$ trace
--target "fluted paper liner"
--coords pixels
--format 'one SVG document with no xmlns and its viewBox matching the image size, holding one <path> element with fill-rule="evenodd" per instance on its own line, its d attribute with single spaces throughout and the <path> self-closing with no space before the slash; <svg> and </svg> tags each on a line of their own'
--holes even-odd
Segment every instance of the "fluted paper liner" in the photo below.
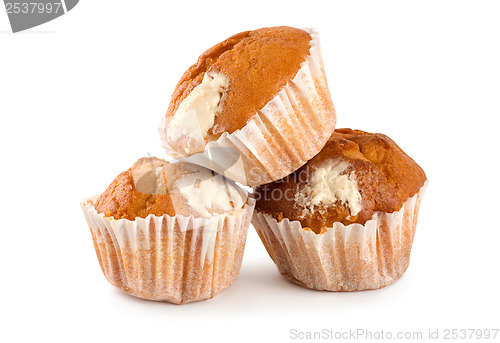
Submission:
<svg viewBox="0 0 500 343">
<path fill-rule="evenodd" d="M 282 275 L 294 282 L 311 289 L 334 291 L 350 291 L 378 289 L 391 284 L 404 274 L 409 264 L 411 249 L 416 227 L 420 203 L 427 185 L 427 181 L 419 191 L 405 202 L 400 210 L 392 213 L 376 212 L 372 218 L 363 225 L 359 224 L 344 225 L 338 222 L 321 234 L 317 234 L 309 229 L 303 229 L 299 221 L 290 221 L 284 218 L 280 223 L 272 216 L 255 211 L 252 222 L 267 250 Z"/>
<path fill-rule="evenodd" d="M 167 215 L 159 216 L 150 215 L 145 218 L 137 218 L 133 221 L 125 219 L 115 220 L 97 212 L 93 205 L 94 198 L 83 201 L 81 205 L 91 232 L 97 257 L 104 275 L 111 284 L 134 296 L 147 299 L 181 304 L 211 298 L 232 284 L 238 277 L 244 250 L 249 225 L 256 199 L 249 197 L 245 206 L 231 214 L 216 215 L 210 219 L 199 218 L 176 215 L 172 217 Z"/>
<path fill-rule="evenodd" d="M 293 79 L 268 103 L 250 119 L 243 128 L 230 134 L 224 132 L 219 139 L 207 143 L 204 151 L 213 150 L 218 152 L 211 164 L 203 165 L 233 180 L 249 186 L 256 186 L 280 179 L 301 167 L 321 150 L 335 129 L 336 119 L 336 113 L 330 97 L 320 50 L 318 33 L 314 30 L 308 30 L 312 37 L 310 52 Z M 159 130 L 163 146 L 169 154 L 178 158 L 180 154 L 169 146 L 166 137 L 165 118 L 163 118 Z M 219 153 L 225 149 L 230 155 L 232 150 L 240 154 L 240 160 L 230 166 L 226 165 L 224 155 Z"/>
</svg>

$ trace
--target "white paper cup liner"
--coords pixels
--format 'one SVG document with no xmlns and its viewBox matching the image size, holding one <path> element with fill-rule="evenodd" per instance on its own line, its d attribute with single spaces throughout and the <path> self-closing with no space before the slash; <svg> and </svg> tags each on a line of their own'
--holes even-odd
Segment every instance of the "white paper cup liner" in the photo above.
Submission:
<svg viewBox="0 0 500 343">
<path fill-rule="evenodd" d="M 377 212 L 365 225 L 357 224 L 344 225 L 338 222 L 321 234 L 317 234 L 310 230 L 303 229 L 299 221 L 290 221 L 284 218 L 280 223 L 272 216 L 255 211 L 252 222 L 267 250 L 281 274 L 293 282 L 312 289 L 334 291 L 355 291 L 381 288 L 392 283 L 404 274 L 409 264 L 411 249 L 416 227 L 419 208 L 427 183 L 418 192 L 405 202 L 400 210 L 392 213 Z"/>
<path fill-rule="evenodd" d="M 271 182 L 282 178 L 298 169 L 321 150 L 335 129 L 336 119 L 336 113 L 329 92 L 321 56 L 318 33 L 314 30 L 308 30 L 312 37 L 310 53 L 293 79 L 268 103 L 250 119 L 243 128 L 230 134 L 224 132 L 218 140 L 207 143 L 205 150 L 218 151 L 213 162 L 204 165 L 225 176 L 244 185 L 255 186 Z M 168 153 L 176 158 L 180 157 L 179 152 L 174 150 L 170 146 L 166 137 L 165 118 L 163 118 L 159 128 L 162 144 Z M 230 155 L 239 154 L 239 162 L 229 165 L 224 162 L 224 149 Z"/>
<path fill-rule="evenodd" d="M 247 233 L 256 200 L 250 197 L 244 207 L 231 214 L 216 215 L 210 219 L 199 218 L 176 215 L 172 217 L 167 215 L 159 216 L 150 215 L 145 218 L 137 218 L 133 221 L 125 219 L 115 220 L 97 212 L 93 204 L 95 197 L 82 202 L 81 206 L 89 226 L 98 260 L 104 275 L 111 284 L 134 296 L 151 300 L 171 302 L 177 304 L 187 303 L 211 298 L 232 284 L 238 277 L 244 250 Z"/>
</svg>

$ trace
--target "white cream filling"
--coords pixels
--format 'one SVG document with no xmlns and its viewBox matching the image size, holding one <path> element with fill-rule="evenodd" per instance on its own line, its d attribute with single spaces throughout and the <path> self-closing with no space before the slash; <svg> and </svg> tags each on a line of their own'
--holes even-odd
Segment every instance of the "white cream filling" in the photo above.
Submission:
<svg viewBox="0 0 500 343">
<path fill-rule="evenodd" d="M 348 174 L 344 173 L 349 166 L 349 162 L 334 160 L 330 160 L 319 167 L 315 169 L 307 184 L 296 194 L 295 201 L 303 207 L 311 210 L 313 207 L 321 204 L 330 205 L 339 200 L 349 207 L 351 216 L 357 215 L 362 210 L 361 199 L 361 195 L 358 189 L 354 171 Z"/>
<path fill-rule="evenodd" d="M 243 207 L 245 201 L 242 194 L 229 181 L 219 174 L 213 175 L 213 172 L 204 168 L 200 169 L 190 174 L 186 174 L 176 181 L 176 186 L 187 201 L 188 205 L 197 213 L 204 218 L 210 218 L 212 215 L 210 211 L 232 212 L 234 209 L 238 209 Z"/>
<path fill-rule="evenodd" d="M 187 97 L 182 101 L 167 128 L 166 137 L 169 142 L 177 143 L 183 146 L 185 153 L 194 153 L 203 151 L 208 130 L 213 127 L 214 123 L 215 117 L 221 111 L 221 100 L 229 84 L 228 78 L 224 75 L 220 73 L 213 73 L 209 75 L 205 73 L 202 83 L 195 87 Z"/>
</svg>

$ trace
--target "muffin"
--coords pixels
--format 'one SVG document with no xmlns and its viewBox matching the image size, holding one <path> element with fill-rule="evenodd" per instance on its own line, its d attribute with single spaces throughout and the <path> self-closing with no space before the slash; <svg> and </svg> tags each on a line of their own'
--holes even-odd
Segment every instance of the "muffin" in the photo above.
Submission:
<svg viewBox="0 0 500 343">
<path fill-rule="evenodd" d="M 100 266 L 107 280 L 113 285 L 132 295 L 142 298 L 181 304 L 211 298 L 232 284 L 238 276 L 241 264 L 247 233 L 255 203 L 254 199 L 232 182 L 208 169 L 185 162 L 170 163 L 156 158 L 141 158 L 130 169 L 120 174 L 101 195 L 84 200 L 81 205 L 89 226 Z"/>
<path fill-rule="evenodd" d="M 200 56 L 197 62 L 186 71 L 176 86 L 168 109 L 159 129 L 163 144 L 169 154 L 176 158 L 205 153 L 209 161 L 204 165 L 244 185 L 256 186 L 283 178 L 304 164 L 321 150 L 335 128 L 336 116 L 329 92 L 322 62 L 317 31 L 285 27 L 272 27 L 238 33 L 209 49 Z"/>
<path fill-rule="evenodd" d="M 410 253 L 415 232 L 419 207 L 427 182 L 425 172 L 387 136 L 349 129 L 337 129 L 332 135 L 321 152 L 302 167 L 284 179 L 255 188 L 256 206 L 252 222 L 267 250 L 282 275 L 294 282 L 312 289 L 334 291 L 354 291 L 380 288 L 390 284 L 403 275 L 409 265 Z"/>
</svg>

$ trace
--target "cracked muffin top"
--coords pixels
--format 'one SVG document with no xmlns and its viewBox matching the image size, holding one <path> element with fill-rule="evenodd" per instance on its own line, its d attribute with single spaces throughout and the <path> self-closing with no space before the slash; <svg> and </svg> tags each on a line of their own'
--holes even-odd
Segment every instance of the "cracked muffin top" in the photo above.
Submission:
<svg viewBox="0 0 500 343">
<path fill-rule="evenodd" d="M 179 214 L 187 217 L 191 216 L 203 218 L 209 218 L 214 215 L 227 213 L 231 213 L 243 207 L 246 201 L 246 194 L 236 184 L 211 170 L 186 162 L 171 163 L 154 157 L 140 159 L 128 170 L 119 174 L 93 205 L 98 213 L 103 213 L 105 217 L 133 220 L 137 217 L 144 218 L 151 214 L 157 216 L 167 215 L 172 216 Z"/>
<path fill-rule="evenodd" d="M 354 223 L 365 224 L 377 212 L 391 213 L 399 210 L 408 199 L 417 193 L 426 181 L 425 173 L 394 141 L 382 134 L 350 129 L 336 129 L 322 151 L 301 168 L 285 178 L 256 188 L 255 195 L 257 201 L 256 210 L 271 215 L 279 221 L 285 218 L 299 221 L 303 228 L 309 228 L 317 233 L 323 232 L 335 222 L 341 222 L 345 225 Z"/>
<path fill-rule="evenodd" d="M 219 43 L 206 51 L 199 57 L 197 62 L 186 71 L 179 81 L 173 94 L 165 117 L 166 135 L 170 145 L 176 150 L 190 153 L 203 150 L 204 142 L 185 141 L 183 135 L 200 130 L 198 140 L 210 141 L 218 139 L 223 132 L 231 133 L 244 127 L 250 118 L 266 105 L 296 74 L 310 52 L 312 36 L 304 30 L 283 26 L 258 29 L 239 33 Z"/>
</svg>

